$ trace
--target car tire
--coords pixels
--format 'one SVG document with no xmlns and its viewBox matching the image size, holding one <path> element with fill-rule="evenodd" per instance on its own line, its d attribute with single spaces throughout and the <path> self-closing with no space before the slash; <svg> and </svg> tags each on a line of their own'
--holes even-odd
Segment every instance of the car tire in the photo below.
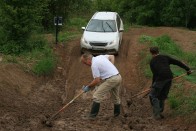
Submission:
<svg viewBox="0 0 196 131">
<path fill-rule="evenodd" d="M 81 50 L 81 52 L 80 50 L 81 55 L 85 53 Z"/>
<path fill-rule="evenodd" d="M 118 56 L 119 54 L 119 52 L 118 51 L 113 55 Z"/>
</svg>

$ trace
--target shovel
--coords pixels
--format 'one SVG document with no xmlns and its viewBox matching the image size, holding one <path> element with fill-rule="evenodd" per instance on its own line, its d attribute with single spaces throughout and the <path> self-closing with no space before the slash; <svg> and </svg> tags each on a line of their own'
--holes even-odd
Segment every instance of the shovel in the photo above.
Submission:
<svg viewBox="0 0 196 131">
<path fill-rule="evenodd" d="M 52 125 L 51 121 L 61 112 L 72 103 L 74 103 L 72 102 L 84 93 L 84 91 L 81 92 L 76 96 L 68 103 L 65 105 L 58 111 L 49 118 L 47 119 L 49 120 L 43 121 L 43 125 L 44 124 L 49 127 L 52 127 Z"/>
</svg>

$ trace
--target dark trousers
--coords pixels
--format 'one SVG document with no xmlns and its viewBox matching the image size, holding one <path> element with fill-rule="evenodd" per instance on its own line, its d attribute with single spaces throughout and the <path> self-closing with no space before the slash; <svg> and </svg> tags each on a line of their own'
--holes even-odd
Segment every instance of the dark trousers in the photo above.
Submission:
<svg viewBox="0 0 196 131">
<path fill-rule="evenodd" d="M 160 115 L 160 113 L 164 111 L 164 102 L 168 95 L 171 85 L 172 81 L 170 80 L 163 80 L 165 81 L 161 81 L 155 82 L 153 83 L 151 91 L 149 95 L 150 100 L 151 104 L 153 107 L 153 112 L 155 116 Z"/>
</svg>

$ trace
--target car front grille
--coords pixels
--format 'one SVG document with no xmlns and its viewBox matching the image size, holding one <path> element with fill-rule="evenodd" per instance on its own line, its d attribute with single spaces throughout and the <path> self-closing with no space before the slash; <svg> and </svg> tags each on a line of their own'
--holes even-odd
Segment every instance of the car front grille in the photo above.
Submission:
<svg viewBox="0 0 196 131">
<path fill-rule="evenodd" d="M 90 45 L 93 46 L 106 46 L 108 44 L 106 43 L 102 43 L 90 42 Z"/>
</svg>

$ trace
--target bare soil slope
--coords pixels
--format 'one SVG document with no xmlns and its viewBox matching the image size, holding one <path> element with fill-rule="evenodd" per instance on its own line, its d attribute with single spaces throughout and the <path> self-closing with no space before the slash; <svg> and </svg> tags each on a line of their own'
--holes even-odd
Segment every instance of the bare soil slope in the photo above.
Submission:
<svg viewBox="0 0 196 131">
<path fill-rule="evenodd" d="M 151 118 L 151 108 L 147 98 L 140 99 L 134 98 L 130 107 L 127 107 L 126 102 L 133 95 L 140 92 L 144 89 L 149 87 L 151 81 L 145 78 L 141 72 L 139 63 L 141 59 L 139 53 L 143 50 L 149 50 L 146 46 L 138 43 L 139 36 L 144 35 L 157 36 L 165 34 L 169 35 L 186 51 L 196 51 L 196 32 L 181 29 L 165 27 L 153 28 L 145 27 L 147 28 L 133 28 L 124 33 L 120 54 L 116 58 L 115 64 L 121 73 L 123 80 L 123 85 L 121 93 L 122 103 L 122 108 L 124 111 L 121 116 L 117 118 L 113 118 L 113 105 L 108 95 L 103 103 L 101 103 L 101 108 L 96 120 L 94 121 L 83 120 L 81 115 L 88 113 L 90 109 L 92 100 L 91 99 L 93 92 L 86 93 L 74 101 L 71 105 L 58 115 L 58 116 L 53 122 L 53 127 L 47 127 L 41 122 L 58 111 L 63 105 L 72 100 L 74 96 L 78 94 L 82 86 L 86 84 L 92 80 L 92 77 L 90 68 L 83 65 L 79 62 L 80 54 L 80 50 L 79 39 L 73 40 L 66 44 L 66 46 L 59 45 L 54 48 L 55 53 L 59 56 L 59 62 L 55 73 L 52 77 L 38 78 L 26 73 L 18 66 L 14 64 L 5 64 L 0 61 L 0 131 L 59 131 L 63 130 L 68 131 L 105 131 L 109 130 L 114 131 L 123 131 L 127 130 L 140 131 L 144 130 L 147 131 L 155 131 L 159 130 L 164 131 L 194 131 L 196 128 L 196 123 L 188 124 L 183 118 L 172 117 L 168 106 L 164 114 L 166 117 L 164 120 L 156 121 Z M 124 113 L 127 113 L 127 117 L 123 117 Z"/>
</svg>

